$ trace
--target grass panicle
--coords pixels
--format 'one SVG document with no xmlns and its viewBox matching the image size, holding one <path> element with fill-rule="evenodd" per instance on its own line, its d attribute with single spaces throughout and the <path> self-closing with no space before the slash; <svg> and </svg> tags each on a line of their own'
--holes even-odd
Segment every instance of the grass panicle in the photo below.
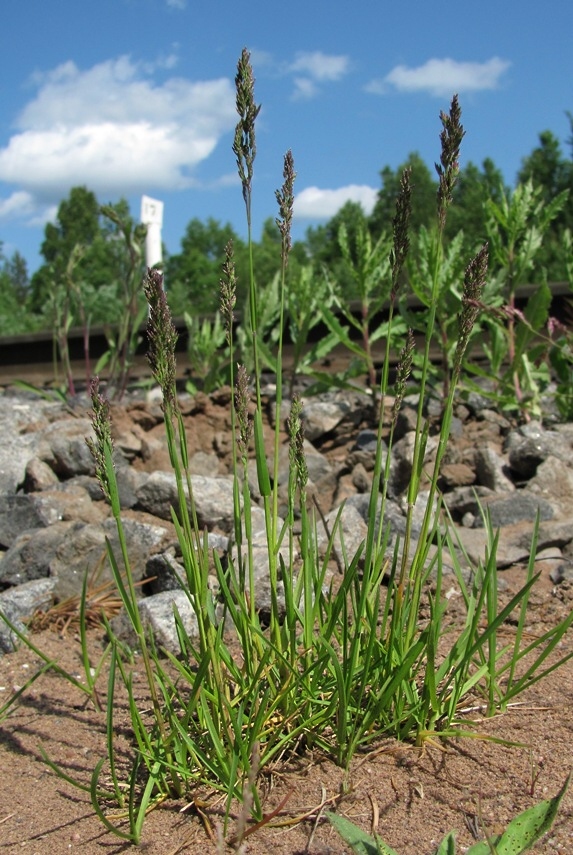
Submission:
<svg viewBox="0 0 573 855">
<path fill-rule="evenodd" d="M 449 113 L 441 112 L 440 117 L 443 127 L 440 135 L 441 147 L 440 164 L 436 163 L 435 167 L 439 180 L 437 195 L 438 219 L 439 227 L 442 232 L 445 226 L 447 210 L 453 200 L 453 192 L 459 173 L 459 160 L 461 143 L 465 133 L 461 120 L 461 111 L 457 95 L 453 95 Z"/>
</svg>

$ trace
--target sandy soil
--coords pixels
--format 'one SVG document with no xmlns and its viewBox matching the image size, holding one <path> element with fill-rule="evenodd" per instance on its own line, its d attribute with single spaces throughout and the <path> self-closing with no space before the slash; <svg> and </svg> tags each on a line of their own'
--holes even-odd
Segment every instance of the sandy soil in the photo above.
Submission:
<svg viewBox="0 0 573 855">
<path fill-rule="evenodd" d="M 384 840 L 401 855 L 429 854 L 449 829 L 456 829 L 461 852 L 486 830 L 497 832 L 521 810 L 556 793 L 573 767 L 573 660 L 530 690 L 508 712 L 492 719 L 482 719 L 479 710 L 467 714 L 479 735 L 522 743 L 525 747 L 508 747 L 483 739 L 461 739 L 427 745 L 423 751 L 392 741 L 383 742 L 373 753 L 355 757 L 345 796 L 343 772 L 318 753 L 279 764 L 260 779 L 260 790 L 269 813 L 287 799 L 279 814 L 245 839 L 245 853 L 343 853 L 348 851 L 322 815 L 330 806 L 368 830 L 375 824 Z M 39 745 L 71 775 L 88 784 L 94 764 L 105 754 L 105 719 L 79 691 L 54 673 L 46 673 L 27 691 L 12 714 L 0 724 L 0 846 L 4 852 L 109 854 L 127 851 L 122 842 L 104 829 L 92 810 L 89 795 L 58 779 L 40 758 Z M 141 850 L 159 855 L 233 851 L 216 843 L 221 813 L 213 796 L 203 810 L 170 801 L 155 809 L 146 819 Z M 553 588 L 548 578 L 540 580 L 532 604 L 527 632 L 538 634 L 573 607 L 573 590 Z M 34 643 L 72 672 L 81 675 L 80 644 L 73 631 L 63 635 L 53 629 L 34 636 Z M 24 647 L 0 660 L 0 697 L 3 701 L 36 670 L 41 660 Z M 534 851 L 540 853 L 573 852 L 573 790 L 565 795 L 556 825 Z M 94 662 L 103 646 L 103 635 L 94 629 L 89 636 Z M 504 572 L 507 597 L 519 583 L 521 570 Z M 117 710 L 118 731 L 128 749 L 129 733 L 122 734 L 122 721 L 128 718 L 120 701 Z M 573 649 L 573 638 L 567 638 L 560 653 Z"/>
</svg>

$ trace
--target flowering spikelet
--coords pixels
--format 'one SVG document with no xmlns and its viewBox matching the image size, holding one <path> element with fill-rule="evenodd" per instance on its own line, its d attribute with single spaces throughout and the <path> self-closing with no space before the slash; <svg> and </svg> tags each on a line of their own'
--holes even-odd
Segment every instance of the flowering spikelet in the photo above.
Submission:
<svg viewBox="0 0 573 855">
<path fill-rule="evenodd" d="M 248 412 L 249 398 L 248 385 L 249 387 L 249 378 L 245 366 L 240 364 L 237 369 L 237 376 L 235 388 L 235 409 L 237 417 L 238 432 L 237 437 L 237 446 L 243 463 L 247 463 L 247 458 L 249 442 L 252 434 L 253 424 Z"/>
<path fill-rule="evenodd" d="M 440 135 L 441 145 L 441 153 L 440 164 L 434 164 L 439 178 L 439 185 L 437 193 L 437 202 L 439 226 L 442 231 L 445 225 L 447 209 L 453 199 L 453 191 L 459 172 L 459 150 L 465 131 L 460 121 L 461 117 L 461 111 L 458 101 L 458 95 L 453 95 L 449 114 L 441 112 L 440 117 L 443 129 Z"/>
<path fill-rule="evenodd" d="M 454 360 L 454 372 L 460 371 L 461 363 L 470 338 L 473 327 L 480 309 L 481 297 L 485 282 L 488 265 L 488 244 L 486 243 L 471 261 L 466 269 L 465 273 L 462 297 L 462 308 L 458 320 L 459 327 L 458 340 Z"/>
<path fill-rule="evenodd" d="M 233 241 L 230 239 L 225 248 L 225 260 L 222 266 L 223 277 L 220 280 L 220 311 L 223 318 L 226 334 L 227 343 L 230 344 L 234 317 L 233 311 L 236 303 L 236 290 L 237 280 L 235 271 Z"/>
<path fill-rule="evenodd" d="M 411 372 L 415 342 L 413 331 L 410 327 L 407 333 L 406 342 L 401 352 L 397 366 L 397 376 L 395 386 L 395 396 L 392 414 L 392 424 L 395 426 L 405 393 L 408 380 L 410 376 Z"/>
<path fill-rule="evenodd" d="M 86 443 L 91 453 L 95 466 L 95 474 L 106 500 L 111 503 L 111 495 L 109 477 L 106 462 L 106 449 L 110 460 L 113 447 L 111 432 L 111 423 L 109 402 L 99 393 L 99 377 L 94 377 L 90 383 L 89 392 L 92 402 L 91 421 L 95 436 L 95 440 L 86 437 Z"/>
<path fill-rule="evenodd" d="M 292 152 L 288 150 L 284 157 L 284 163 L 283 174 L 284 182 L 280 190 L 275 191 L 276 200 L 279 206 L 279 216 L 276 220 L 282 239 L 282 251 L 281 255 L 283 267 L 286 267 L 291 246 L 291 229 L 293 213 L 294 195 L 294 181 L 296 177 Z"/>
<path fill-rule="evenodd" d="M 233 151 L 236 157 L 238 172 L 242 184 L 243 196 L 247 210 L 247 215 L 250 223 L 251 192 L 254 160 L 256 155 L 255 122 L 261 107 L 256 105 L 254 99 L 254 79 L 249 52 L 245 47 L 238 62 L 235 80 L 236 92 L 236 109 L 240 118 L 236 126 L 233 147 Z"/>
<path fill-rule="evenodd" d="M 149 344 L 148 359 L 155 379 L 162 391 L 164 411 L 173 413 L 177 410 L 175 381 L 176 373 L 175 348 L 178 336 L 173 323 L 170 311 L 162 285 L 163 277 L 159 271 L 149 268 L 144 279 L 143 288 L 149 307 L 149 315 L 147 327 L 147 332 Z"/>
<path fill-rule="evenodd" d="M 295 395 L 292 400 L 291 409 L 287 422 L 287 429 L 289 436 L 289 457 L 291 468 L 294 472 L 296 477 L 296 483 L 303 496 L 308 482 L 308 471 L 304 451 L 304 434 L 303 421 L 301 417 L 302 407 L 302 403 L 299 396 Z"/>
<path fill-rule="evenodd" d="M 409 223 L 411 212 L 411 167 L 405 167 L 400 180 L 400 191 L 396 201 L 396 213 L 392 221 L 393 231 L 393 246 L 390 252 L 390 262 L 392 270 L 392 279 L 391 300 L 394 301 L 397 294 L 399 285 L 398 280 L 410 247 L 409 232 Z"/>
</svg>

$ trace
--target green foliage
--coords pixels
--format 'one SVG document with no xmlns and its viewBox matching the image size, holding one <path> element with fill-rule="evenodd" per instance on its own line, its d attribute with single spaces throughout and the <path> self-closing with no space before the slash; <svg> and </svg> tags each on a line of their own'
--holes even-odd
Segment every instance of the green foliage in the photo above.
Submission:
<svg viewBox="0 0 573 855">
<path fill-rule="evenodd" d="M 317 273 L 311 265 L 299 266 L 298 275 L 290 277 L 286 295 L 286 309 L 290 340 L 293 347 L 293 362 L 291 370 L 291 382 L 290 391 L 292 396 L 297 373 L 312 374 L 316 363 L 325 358 L 339 341 L 339 336 L 332 332 L 322 338 L 312 346 L 308 345 L 310 332 L 321 322 L 324 311 L 330 312 L 336 298 L 334 288 L 330 278 L 321 272 Z"/>
<path fill-rule="evenodd" d="M 186 311 L 193 316 L 204 314 L 212 314 L 218 309 L 218 302 L 220 271 L 225 254 L 225 247 L 231 239 L 234 247 L 237 268 L 242 290 L 242 295 L 246 297 L 246 290 L 248 263 L 245 246 L 229 223 L 222 225 L 213 218 L 209 218 L 205 224 L 195 217 L 188 223 L 181 245 L 181 252 L 170 256 L 165 267 L 165 276 L 168 289 L 175 299 L 172 305 L 173 315 L 182 316 Z"/>
<path fill-rule="evenodd" d="M 387 229 L 395 211 L 395 201 L 399 194 L 400 184 L 400 178 L 405 168 L 411 168 L 412 204 L 411 233 L 415 237 L 422 226 L 428 228 L 435 223 L 436 213 L 436 197 L 438 185 L 426 163 L 417 152 L 409 153 L 408 159 L 394 170 L 387 166 L 380 173 L 382 184 L 376 203 L 368 222 L 370 228 L 373 234 L 377 236 Z"/>
<path fill-rule="evenodd" d="M 464 850 L 467 855 L 517 855 L 528 850 L 546 833 L 551 829 L 557 815 L 561 801 L 568 787 L 570 780 L 570 775 L 556 796 L 551 799 L 543 801 L 524 811 L 511 821 L 506 830 L 501 834 L 490 837 L 487 841 L 477 843 Z M 398 855 L 393 849 L 383 842 L 379 835 L 369 835 L 346 818 L 332 813 L 326 813 L 329 821 L 356 855 Z M 455 833 L 449 832 L 436 850 L 435 855 L 456 855 Z"/>
<path fill-rule="evenodd" d="M 338 238 L 347 278 L 351 284 L 351 293 L 357 297 L 360 303 L 360 316 L 356 318 L 340 283 L 333 284 L 335 313 L 328 304 L 322 304 L 321 315 L 331 335 L 331 341 L 341 344 L 351 352 L 354 358 L 344 375 L 339 378 L 339 382 L 346 382 L 360 372 L 366 374 L 371 389 L 376 392 L 377 384 L 373 345 L 380 340 L 389 339 L 392 343 L 405 332 L 405 327 L 397 321 L 392 325 L 383 320 L 373 329 L 371 324 L 389 300 L 392 286 L 390 258 L 391 239 L 384 234 L 374 242 L 363 217 L 355 226 L 354 241 L 350 242 L 349 233 L 343 223 L 340 228 Z"/>
<path fill-rule="evenodd" d="M 106 324 L 108 351 L 100 361 L 96 369 L 96 374 L 105 366 L 107 370 L 109 388 L 113 396 L 121 398 L 126 388 L 139 340 L 139 328 L 145 317 L 147 310 L 140 287 L 143 268 L 146 226 L 134 223 L 128 212 L 113 206 L 103 206 L 101 212 L 115 228 L 113 237 L 117 246 L 120 247 L 122 264 L 117 268 L 124 274 L 118 285 L 118 299 L 120 304 L 119 321 L 116 325 Z"/>
<path fill-rule="evenodd" d="M 186 385 L 187 391 L 194 394 L 199 388 L 207 394 L 229 381 L 229 371 L 230 353 L 226 338 L 226 334 L 219 313 L 215 316 L 214 321 L 207 317 L 200 320 L 185 312 L 184 317 L 188 334 L 188 346 L 187 351 L 191 372 L 191 376 Z"/>
<path fill-rule="evenodd" d="M 573 230 L 573 159 L 563 157 L 559 142 L 552 132 L 545 131 L 539 134 L 539 145 L 523 160 L 521 169 L 518 175 L 518 182 L 523 184 L 530 181 L 538 191 L 544 204 L 548 205 L 563 192 L 567 194 L 564 204 L 557 213 L 546 234 L 537 256 L 536 269 L 545 269 L 549 281 L 561 281 L 566 278 L 567 258 L 562 240 L 562 235 L 566 229 Z M 568 113 L 571 128 L 573 132 L 573 117 Z"/>
<path fill-rule="evenodd" d="M 435 228 L 431 231 L 422 226 L 418 237 L 417 252 L 411 254 L 407 263 L 408 282 L 414 294 L 425 309 L 424 311 L 408 311 L 406 299 L 402 301 L 400 309 L 410 327 L 424 332 L 427 322 L 429 310 L 435 301 L 436 310 L 435 339 L 441 353 L 441 375 L 444 380 L 444 394 L 447 395 L 451 372 L 458 339 L 458 318 L 461 308 L 463 274 L 467 256 L 464 251 L 464 234 L 460 231 L 449 243 L 440 264 L 436 256 L 440 247 Z M 433 279 L 433 270 L 437 270 L 437 282 L 434 290 Z M 472 335 L 478 330 L 474 327 Z"/>
<path fill-rule="evenodd" d="M 489 358 L 494 389 L 493 396 L 502 409 L 516 411 L 525 415 L 540 416 L 540 399 L 550 380 L 547 358 L 547 344 L 537 338 L 548 322 L 551 296 L 545 280 L 530 299 L 522 315 L 516 308 L 517 287 L 526 283 L 548 229 L 564 205 L 567 195 L 563 192 L 548 204 L 543 203 L 540 190 L 530 182 L 519 185 L 511 196 L 504 194 L 499 204 L 490 199 L 487 203 L 487 226 L 490 250 L 497 272 L 490 280 L 489 289 L 490 301 L 484 305 L 484 321 L 490 333 L 490 341 L 483 344 Z"/>
<path fill-rule="evenodd" d="M 18 252 L 14 253 L 11 258 L 6 258 L 2 249 L 2 245 L 0 241 L 0 336 L 9 336 L 31 331 L 37 327 L 37 322 L 29 313 L 26 308 L 29 285 L 26 262 Z"/>
</svg>

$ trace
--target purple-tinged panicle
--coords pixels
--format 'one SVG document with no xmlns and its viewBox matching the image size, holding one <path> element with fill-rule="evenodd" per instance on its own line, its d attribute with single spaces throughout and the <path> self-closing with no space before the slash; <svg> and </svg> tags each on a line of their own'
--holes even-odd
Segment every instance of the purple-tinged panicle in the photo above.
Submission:
<svg viewBox="0 0 573 855">
<path fill-rule="evenodd" d="M 299 396 L 295 395 L 292 400 L 291 409 L 287 422 L 287 430 L 289 437 L 289 456 L 291 467 L 293 467 L 296 475 L 296 483 L 302 494 L 305 492 L 308 481 L 308 470 L 304 450 L 304 425 L 301 417 L 302 409 L 302 402 Z"/>
<path fill-rule="evenodd" d="M 99 377 L 94 377 L 90 383 L 89 392 L 92 403 L 91 420 L 96 440 L 86 437 L 86 443 L 94 460 L 96 477 L 107 501 L 111 502 L 109 479 L 106 463 L 106 446 L 111 454 L 113 447 L 111 432 L 110 403 L 99 393 Z"/>
<path fill-rule="evenodd" d="M 170 411 L 173 415 L 177 411 L 176 392 L 176 372 L 175 349 L 178 336 L 173 323 L 171 314 L 163 287 L 163 276 L 158 270 L 149 268 L 145 277 L 143 285 L 145 296 L 149 306 L 149 315 L 147 327 L 147 332 L 149 344 L 148 359 L 155 379 L 162 391 L 164 412 Z"/>
<path fill-rule="evenodd" d="M 250 225 L 251 193 L 254 160 L 256 155 L 255 122 L 261 107 L 255 104 L 254 95 L 254 79 L 249 52 L 245 47 L 238 62 L 235 80 L 236 92 L 236 109 L 239 116 L 239 121 L 236 126 L 233 147 L 233 151 L 236 157 L 238 172 L 242 184 L 243 196 L 247 210 L 248 221 Z"/>
<path fill-rule="evenodd" d="M 439 178 L 439 185 L 437 193 L 437 199 L 438 219 L 440 230 L 444 231 L 447 209 L 453 200 L 453 192 L 459 173 L 459 155 L 460 147 L 465 131 L 460 121 L 461 117 L 461 111 L 458 101 L 458 95 L 453 95 L 449 114 L 441 112 L 440 117 L 443 129 L 440 135 L 441 145 L 441 153 L 440 164 L 434 164 Z"/>
<path fill-rule="evenodd" d="M 458 321 L 459 325 L 458 339 L 454 361 L 454 371 L 459 371 L 473 328 L 481 307 L 481 298 L 487 275 L 489 257 L 488 250 L 488 244 L 485 243 L 475 257 L 470 261 L 465 273 L 462 297 L 462 306 Z"/>
<path fill-rule="evenodd" d="M 276 220 L 282 239 L 282 263 L 285 268 L 288 262 L 288 257 L 291 247 L 291 228 L 293 215 L 294 195 L 294 181 L 296 177 L 292 152 L 289 150 L 285 155 L 283 173 L 284 182 L 280 190 L 275 191 L 276 200 L 279 206 L 279 216 Z"/>
<path fill-rule="evenodd" d="M 237 369 L 237 376 L 235 388 L 235 409 L 237 417 L 238 432 L 237 437 L 237 446 L 244 464 L 247 464 L 248 449 L 253 427 L 253 423 L 249 416 L 249 378 L 245 366 L 240 364 Z"/>
<path fill-rule="evenodd" d="M 397 366 L 397 374 L 395 386 L 395 395 L 392 413 L 392 422 L 395 426 L 399 414 L 406 390 L 411 371 L 415 346 L 415 340 L 413 332 L 410 327 L 408 330 L 405 344 L 401 352 Z"/>
<path fill-rule="evenodd" d="M 234 321 L 234 309 L 236 302 L 236 291 L 237 281 L 235 269 L 233 243 L 230 239 L 225 248 L 225 260 L 222 266 L 222 271 L 223 275 L 220 280 L 220 311 L 223 318 L 226 334 L 227 344 L 231 343 L 232 330 Z"/>
<path fill-rule="evenodd" d="M 396 201 L 396 213 L 392 221 L 393 231 L 393 246 L 390 252 L 390 262 L 392 270 L 392 277 L 391 300 L 395 300 L 399 287 L 399 280 L 401 271 L 404 264 L 410 247 L 409 230 L 409 223 L 411 212 L 411 167 L 405 167 L 400 180 L 400 191 Z"/>
</svg>

